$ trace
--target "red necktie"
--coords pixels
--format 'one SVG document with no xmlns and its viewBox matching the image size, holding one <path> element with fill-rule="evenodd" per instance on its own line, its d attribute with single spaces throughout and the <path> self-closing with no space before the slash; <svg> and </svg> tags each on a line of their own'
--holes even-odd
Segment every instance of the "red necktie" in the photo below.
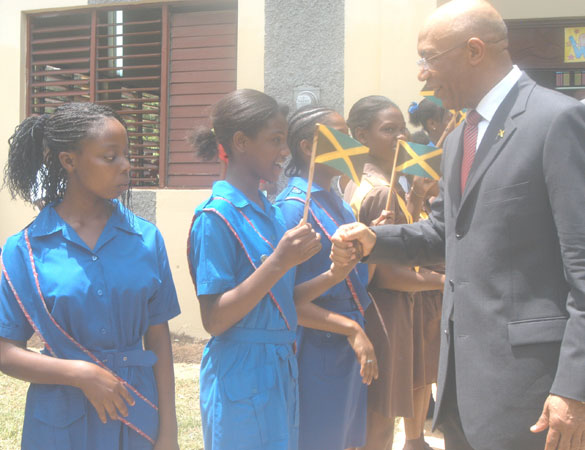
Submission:
<svg viewBox="0 0 585 450">
<path fill-rule="evenodd" d="M 461 193 L 463 194 L 467 179 L 475 157 L 478 132 L 478 123 L 482 120 L 482 116 L 474 110 L 467 113 L 465 129 L 464 130 L 463 153 L 461 168 Z"/>
</svg>

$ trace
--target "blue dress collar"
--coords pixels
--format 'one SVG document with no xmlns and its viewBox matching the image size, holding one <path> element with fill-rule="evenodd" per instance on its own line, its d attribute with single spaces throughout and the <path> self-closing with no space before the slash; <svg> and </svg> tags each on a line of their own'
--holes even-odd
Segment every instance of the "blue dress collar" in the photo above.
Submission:
<svg viewBox="0 0 585 450">
<path fill-rule="evenodd" d="M 56 203 L 51 203 L 42 209 L 37 217 L 29 227 L 29 232 L 32 237 L 38 237 L 47 236 L 55 233 L 60 232 L 67 237 L 69 226 L 55 210 Z M 139 224 L 135 216 L 131 213 L 117 200 L 113 200 L 113 209 L 112 214 L 107 222 L 106 227 L 112 226 L 128 233 L 142 236 L 142 232 Z"/>
<path fill-rule="evenodd" d="M 246 197 L 244 193 L 229 183 L 229 181 L 221 180 L 213 183 L 212 193 L 212 197 L 221 197 L 225 198 L 235 205 L 238 208 L 242 208 L 249 206 L 261 213 L 267 215 L 274 215 L 273 207 L 264 194 L 258 189 L 259 196 L 263 204 L 263 210 L 258 204 Z"/>
</svg>

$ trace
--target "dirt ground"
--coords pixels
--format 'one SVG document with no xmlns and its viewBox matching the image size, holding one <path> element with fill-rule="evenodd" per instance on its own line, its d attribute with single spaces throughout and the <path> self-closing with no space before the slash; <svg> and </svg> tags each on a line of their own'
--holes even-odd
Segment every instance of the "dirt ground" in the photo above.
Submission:
<svg viewBox="0 0 585 450">
<path fill-rule="evenodd" d="M 202 353 L 205 346 L 208 341 L 207 339 L 196 339 L 186 335 L 171 334 L 171 338 L 173 350 L 173 354 L 174 362 L 177 363 L 200 364 Z"/>
<path fill-rule="evenodd" d="M 171 333 L 171 339 L 173 350 L 174 362 L 177 363 L 196 364 L 200 363 L 203 350 L 208 340 L 198 339 L 182 334 L 177 334 Z M 28 341 L 27 345 L 29 348 L 40 349 L 44 346 L 40 338 L 36 334 Z"/>
</svg>

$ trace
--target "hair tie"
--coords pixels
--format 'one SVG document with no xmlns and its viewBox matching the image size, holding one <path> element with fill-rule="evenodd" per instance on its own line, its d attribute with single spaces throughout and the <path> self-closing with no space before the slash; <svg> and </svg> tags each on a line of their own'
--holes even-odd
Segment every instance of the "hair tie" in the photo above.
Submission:
<svg viewBox="0 0 585 450">
<path fill-rule="evenodd" d="M 228 156 L 222 144 L 218 142 L 218 155 L 219 159 L 227 164 L 228 162 Z"/>
<path fill-rule="evenodd" d="M 219 159 L 227 164 L 228 162 L 228 156 L 223 145 L 220 143 L 215 132 L 214 128 L 211 128 L 211 132 L 214 136 L 216 140 L 218 149 L 218 155 Z"/>
<path fill-rule="evenodd" d="M 419 104 L 417 102 L 413 102 L 409 105 L 408 110 L 408 112 L 412 114 L 416 113 L 417 112 L 419 108 Z"/>
</svg>

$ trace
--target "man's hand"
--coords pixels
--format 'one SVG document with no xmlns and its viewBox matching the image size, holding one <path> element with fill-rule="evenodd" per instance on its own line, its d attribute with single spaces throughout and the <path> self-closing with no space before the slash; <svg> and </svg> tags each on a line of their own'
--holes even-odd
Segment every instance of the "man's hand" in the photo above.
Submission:
<svg viewBox="0 0 585 450">
<path fill-rule="evenodd" d="M 531 428 L 532 433 L 539 433 L 549 429 L 546 441 L 545 450 L 585 450 L 585 403 L 572 399 L 550 394 L 544 405 L 543 411 L 537 422 Z"/>
<path fill-rule="evenodd" d="M 341 225 L 333 236 L 332 241 L 334 245 L 341 242 L 357 241 L 361 244 L 359 249 L 361 254 L 360 257 L 368 256 L 371 252 L 376 242 L 376 234 L 364 224 L 358 222 L 356 223 Z"/>
</svg>

